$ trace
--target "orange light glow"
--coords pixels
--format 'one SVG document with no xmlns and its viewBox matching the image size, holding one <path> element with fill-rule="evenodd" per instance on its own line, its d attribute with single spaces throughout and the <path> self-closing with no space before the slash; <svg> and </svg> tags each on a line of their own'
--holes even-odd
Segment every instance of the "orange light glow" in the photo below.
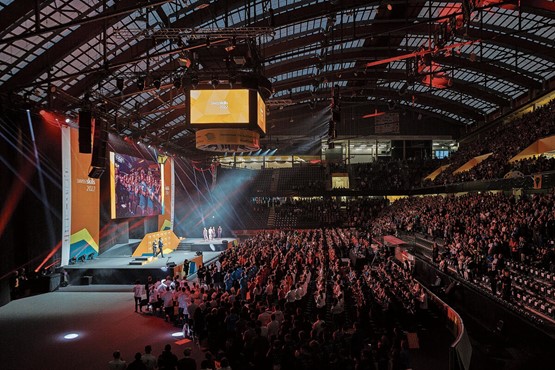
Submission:
<svg viewBox="0 0 555 370">
<path fill-rule="evenodd" d="M 377 108 L 374 113 L 369 114 L 365 115 L 361 118 L 364 118 L 362 119 L 369 118 L 380 116 L 385 114 L 385 112 L 377 111 Z"/>
<path fill-rule="evenodd" d="M 41 263 L 41 264 L 34 270 L 36 274 L 48 260 L 61 248 L 62 243 L 61 239 L 54 248 L 50 252 Z"/>
</svg>

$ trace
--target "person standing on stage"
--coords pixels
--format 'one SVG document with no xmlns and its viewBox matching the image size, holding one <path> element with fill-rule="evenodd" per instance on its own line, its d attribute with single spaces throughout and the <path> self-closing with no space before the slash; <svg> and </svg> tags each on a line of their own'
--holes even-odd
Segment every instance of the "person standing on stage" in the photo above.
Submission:
<svg viewBox="0 0 555 370">
<path fill-rule="evenodd" d="M 222 232 L 223 230 L 221 226 L 222 225 L 218 226 L 217 233 L 217 238 L 220 239 L 221 239 L 222 236 Z"/>
<path fill-rule="evenodd" d="M 164 245 L 162 241 L 162 240 L 161 236 L 158 241 L 158 247 L 159 253 L 160 253 L 162 258 L 164 257 L 163 252 L 163 247 Z"/>
<path fill-rule="evenodd" d="M 152 244 L 152 254 L 154 258 L 155 256 L 156 258 L 158 249 L 157 246 L 157 242 L 155 239 Z"/>
<path fill-rule="evenodd" d="M 204 241 L 207 241 L 208 239 L 208 232 L 206 227 L 204 227 L 203 230 L 203 235 Z"/>
</svg>

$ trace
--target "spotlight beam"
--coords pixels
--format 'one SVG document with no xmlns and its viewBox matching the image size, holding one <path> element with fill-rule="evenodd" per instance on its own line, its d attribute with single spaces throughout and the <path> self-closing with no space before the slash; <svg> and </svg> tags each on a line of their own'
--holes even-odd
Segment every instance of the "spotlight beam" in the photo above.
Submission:
<svg viewBox="0 0 555 370">
<path fill-rule="evenodd" d="M 40 160 L 35 138 L 34 131 L 30 114 L 29 110 L 26 110 L 27 118 L 32 141 L 35 159 L 35 163 L 37 170 L 39 180 L 39 184 L 41 193 L 42 202 L 46 204 L 47 206 L 43 208 L 46 220 L 48 227 L 48 234 L 50 246 L 55 244 L 55 238 L 53 234 L 53 230 L 54 228 L 50 211 L 51 207 L 49 203 L 48 198 L 46 194 L 46 189 L 44 181 L 43 173 Z"/>
</svg>

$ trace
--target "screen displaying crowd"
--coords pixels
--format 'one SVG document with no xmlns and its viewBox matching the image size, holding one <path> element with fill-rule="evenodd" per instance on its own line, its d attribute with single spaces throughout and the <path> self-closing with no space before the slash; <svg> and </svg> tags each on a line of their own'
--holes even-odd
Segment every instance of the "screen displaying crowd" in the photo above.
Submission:
<svg viewBox="0 0 555 370">
<path fill-rule="evenodd" d="M 113 154 L 114 179 L 115 183 L 112 188 L 114 192 L 111 197 L 112 205 L 112 218 L 147 216 L 163 214 L 162 199 L 162 182 L 160 169 L 157 163 L 140 158 L 119 154 Z"/>
</svg>

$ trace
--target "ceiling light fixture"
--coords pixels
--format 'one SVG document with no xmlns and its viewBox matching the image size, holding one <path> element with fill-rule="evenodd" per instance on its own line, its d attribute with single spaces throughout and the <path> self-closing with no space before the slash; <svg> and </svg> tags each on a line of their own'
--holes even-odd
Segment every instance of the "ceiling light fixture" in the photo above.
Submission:
<svg viewBox="0 0 555 370">
<path fill-rule="evenodd" d="M 195 75 L 194 74 L 191 78 L 191 87 L 192 85 L 193 89 L 196 89 L 198 87 L 199 81 L 197 76 Z"/>
<path fill-rule="evenodd" d="M 116 87 L 119 89 L 117 90 L 123 91 L 124 87 L 124 79 L 120 77 L 116 79 Z"/>
<path fill-rule="evenodd" d="M 137 80 L 137 88 L 142 91 L 143 90 L 144 90 L 145 85 L 145 81 L 143 77 L 139 77 Z"/>
</svg>

